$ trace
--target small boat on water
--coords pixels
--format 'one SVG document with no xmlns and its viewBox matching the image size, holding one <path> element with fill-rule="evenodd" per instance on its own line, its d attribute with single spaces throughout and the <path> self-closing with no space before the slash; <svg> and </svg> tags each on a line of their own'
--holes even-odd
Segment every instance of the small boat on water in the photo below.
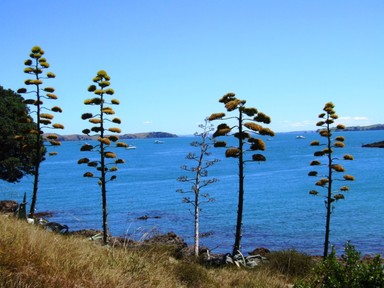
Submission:
<svg viewBox="0 0 384 288">
<path fill-rule="evenodd" d="M 295 137 L 297 138 L 295 139 L 305 139 L 305 137 L 301 135 L 299 135 Z"/>
<path fill-rule="evenodd" d="M 136 149 L 136 146 L 130 145 L 129 145 L 124 149 L 128 150 L 132 149 Z"/>
<path fill-rule="evenodd" d="M 160 140 L 155 140 L 154 143 L 157 144 L 162 144 L 165 142 Z"/>
</svg>

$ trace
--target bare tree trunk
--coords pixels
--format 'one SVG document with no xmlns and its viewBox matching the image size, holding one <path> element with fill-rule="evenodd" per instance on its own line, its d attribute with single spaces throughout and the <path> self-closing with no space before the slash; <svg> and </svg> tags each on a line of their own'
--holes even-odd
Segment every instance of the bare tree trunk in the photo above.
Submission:
<svg viewBox="0 0 384 288">
<path fill-rule="evenodd" d="M 324 244 L 323 259 L 324 259 L 328 256 L 329 246 L 330 231 L 330 227 L 332 208 L 332 200 L 333 202 L 332 193 L 332 156 L 330 152 L 332 147 L 331 146 L 331 131 L 328 123 L 327 125 L 328 135 L 327 139 L 328 139 L 327 147 L 329 152 L 328 155 L 328 178 L 329 176 L 327 199 L 327 205 L 326 210 L 327 208 L 326 217 L 325 237 Z M 329 117 L 326 118 L 329 119 Z"/>
<path fill-rule="evenodd" d="M 100 143 L 100 147 L 101 173 L 102 197 L 102 206 L 103 228 L 103 243 L 106 244 L 108 243 L 108 222 L 107 215 L 108 217 L 107 208 L 107 204 L 106 177 L 105 156 L 105 154 L 104 156 L 105 151 L 103 142 Z M 102 101 L 100 106 L 101 128 L 100 134 L 101 138 L 104 138 L 104 127 L 103 122 L 104 124 L 103 113 L 103 97 L 101 96 Z"/>
<path fill-rule="evenodd" d="M 108 223 L 107 214 L 108 216 L 107 209 L 107 203 L 106 190 L 105 183 L 103 183 L 102 192 L 102 204 L 103 222 L 103 243 L 106 244 L 108 243 Z"/>
<path fill-rule="evenodd" d="M 196 193 L 195 196 L 195 222 L 194 245 L 194 254 L 195 256 L 199 256 L 199 205 L 198 201 L 199 201 L 198 193 Z"/>
<path fill-rule="evenodd" d="M 240 151 L 239 158 L 239 191 L 238 200 L 237 221 L 236 228 L 235 241 L 232 254 L 235 255 L 239 251 L 240 251 L 241 246 L 242 232 L 242 222 L 243 212 L 244 190 L 244 170 L 243 164 L 244 166 L 243 159 L 243 141 L 240 136 L 239 139 L 239 146 L 238 146 Z M 243 131 L 242 126 L 242 114 L 240 110 L 239 117 L 239 135 L 242 135 Z"/>
<path fill-rule="evenodd" d="M 39 158 L 41 158 L 40 155 L 39 151 L 36 155 L 37 159 L 36 160 L 34 174 L 35 172 L 34 177 L 33 190 L 31 204 L 30 208 L 29 217 L 32 218 L 34 217 L 35 210 L 37 199 L 38 188 L 39 176 L 39 172 L 40 162 Z M 40 145 L 39 144 L 36 148 L 41 149 Z"/>
<path fill-rule="evenodd" d="M 36 85 L 37 107 L 36 116 L 37 114 L 37 133 L 38 131 L 36 138 L 36 153 L 35 157 L 36 157 L 35 161 L 34 180 L 32 198 L 30 209 L 29 217 L 32 218 L 34 217 L 35 210 L 37 198 L 39 179 L 39 170 L 40 166 L 42 149 L 41 135 L 40 112 L 40 92 L 39 85 Z M 36 59 L 36 70 L 38 66 L 38 63 Z M 38 74 L 36 74 L 36 79 L 38 80 L 39 79 Z"/>
</svg>

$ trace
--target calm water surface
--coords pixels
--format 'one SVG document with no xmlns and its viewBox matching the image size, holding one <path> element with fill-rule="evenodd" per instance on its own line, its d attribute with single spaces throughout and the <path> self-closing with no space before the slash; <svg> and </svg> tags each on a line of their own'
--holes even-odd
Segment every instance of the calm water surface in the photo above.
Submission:
<svg viewBox="0 0 384 288">
<path fill-rule="evenodd" d="M 324 199 L 308 195 L 308 191 L 315 188 L 315 178 L 306 176 L 311 169 L 309 164 L 313 159 L 314 148 L 308 145 L 311 141 L 320 137 L 315 133 L 304 133 L 305 139 L 296 139 L 296 133 L 281 133 L 270 139 L 264 139 L 268 148 L 264 154 L 268 160 L 264 163 L 250 163 L 246 165 L 244 218 L 242 248 L 246 252 L 262 246 L 272 250 L 292 248 L 312 254 L 322 254 L 325 219 Z M 184 238 L 189 244 L 193 243 L 193 225 L 192 206 L 181 202 L 183 196 L 175 191 L 180 188 L 189 189 L 185 184 L 175 180 L 186 173 L 179 167 L 184 164 L 192 165 L 191 161 L 185 159 L 186 154 L 195 150 L 190 144 L 194 137 L 164 139 L 164 144 L 154 144 L 154 139 L 129 140 L 125 142 L 138 148 L 130 150 L 117 150 L 118 157 L 126 160 L 117 173 L 117 180 L 108 184 L 108 206 L 110 230 L 113 235 L 142 239 L 154 234 L 173 231 Z M 345 200 L 335 205 L 331 226 L 331 243 L 341 250 L 346 241 L 350 240 L 363 253 L 379 253 L 384 255 L 384 182 L 383 169 L 384 149 L 374 148 L 361 148 L 362 144 L 384 140 L 384 131 L 339 133 L 346 137 L 346 148 L 338 150 L 341 156 L 347 153 L 355 157 L 354 161 L 342 162 L 348 174 L 354 175 L 357 180 L 348 183 L 350 188 Z M 76 164 L 79 158 L 90 157 L 90 153 L 78 151 L 84 142 L 64 142 L 58 149 L 59 155 L 42 162 L 40 184 L 36 211 L 55 211 L 55 216 L 50 220 L 66 224 L 73 230 L 93 228 L 101 230 L 101 194 L 96 180 L 82 177 L 87 167 Z M 205 188 L 216 201 L 202 204 L 200 231 L 211 236 L 200 239 L 202 243 L 217 252 L 230 252 L 234 239 L 237 205 L 237 165 L 235 160 L 223 157 L 224 150 L 211 148 L 212 156 L 221 160 L 209 169 L 210 177 L 216 177 L 220 181 Z M 18 184 L 0 183 L 0 199 L 14 199 L 20 201 L 25 191 L 30 199 L 32 188 L 32 177 L 26 177 Z M 145 215 L 152 217 L 145 221 L 137 219 Z"/>
</svg>

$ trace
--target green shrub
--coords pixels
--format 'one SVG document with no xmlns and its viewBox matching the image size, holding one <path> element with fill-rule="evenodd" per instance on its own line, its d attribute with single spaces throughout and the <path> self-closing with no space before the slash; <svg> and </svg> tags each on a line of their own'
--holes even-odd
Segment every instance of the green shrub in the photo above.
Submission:
<svg viewBox="0 0 384 288">
<path fill-rule="evenodd" d="M 315 288 L 319 287 L 330 288 L 384 288 L 384 272 L 382 258 L 378 255 L 370 260 L 362 260 L 360 254 L 350 242 L 347 242 L 345 246 L 345 254 L 338 258 L 337 259 L 335 250 L 332 246 L 332 252 L 319 265 L 314 268 L 312 273 L 309 278 L 298 282 L 295 286 L 297 288 Z"/>
</svg>

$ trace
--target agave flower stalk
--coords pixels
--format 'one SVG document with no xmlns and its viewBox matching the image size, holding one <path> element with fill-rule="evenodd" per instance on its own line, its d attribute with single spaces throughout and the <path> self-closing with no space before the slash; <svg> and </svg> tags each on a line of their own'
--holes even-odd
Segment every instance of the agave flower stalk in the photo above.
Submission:
<svg viewBox="0 0 384 288">
<path fill-rule="evenodd" d="M 354 177 L 348 174 L 344 175 L 342 179 L 335 176 L 335 173 L 344 173 L 345 171 L 344 167 L 336 162 L 338 159 L 335 154 L 335 149 L 340 149 L 345 147 L 345 138 L 342 136 L 333 137 L 335 130 L 341 130 L 345 129 L 345 125 L 339 124 L 335 127 L 332 126 L 338 117 L 334 109 L 335 105 L 331 102 L 327 102 L 322 110 L 325 111 L 318 116 L 321 120 L 315 124 L 319 127 L 322 127 L 318 132 L 321 137 L 325 138 L 324 144 L 317 140 L 312 141 L 309 145 L 320 148 L 314 152 L 314 156 L 320 158 L 326 158 L 324 162 L 319 160 L 315 160 L 311 161 L 310 166 L 316 167 L 316 170 L 309 171 L 308 176 L 321 178 L 314 184 L 319 187 L 324 188 L 326 192 L 323 196 L 325 198 L 326 210 L 325 238 L 324 243 L 323 257 L 324 259 L 328 256 L 331 220 L 331 216 L 334 208 L 334 202 L 345 199 L 344 194 L 349 191 L 349 186 L 342 186 L 335 190 L 335 181 L 353 181 Z M 321 193 L 316 190 L 311 190 L 308 194 L 315 196 L 322 195 Z M 343 155 L 343 160 L 353 160 L 353 156 L 349 154 Z M 319 174 L 318 170 L 323 167 L 325 168 L 325 174 Z"/>
<path fill-rule="evenodd" d="M 218 178 L 211 178 L 207 179 L 208 175 L 208 168 L 210 167 L 219 161 L 218 159 L 205 159 L 211 155 L 209 151 L 211 138 L 210 139 L 209 133 L 213 131 L 213 126 L 209 124 L 208 119 L 205 119 L 205 123 L 198 126 L 202 129 L 201 133 L 196 132 L 194 136 L 199 137 L 200 141 L 193 141 L 191 145 L 199 150 L 199 154 L 189 153 L 185 158 L 195 162 L 196 166 L 190 166 L 184 165 L 180 168 L 193 176 L 181 176 L 176 180 L 192 185 L 190 190 L 177 189 L 177 192 L 182 193 L 192 193 L 193 195 L 192 200 L 189 196 L 183 198 L 183 202 L 190 204 L 194 207 L 194 255 L 199 256 L 200 239 L 199 234 L 199 228 L 200 220 L 199 222 L 201 207 L 201 203 L 206 202 L 213 202 L 214 198 L 210 197 L 209 193 L 201 193 L 201 189 L 218 181 Z"/>
<path fill-rule="evenodd" d="M 115 135 L 107 135 L 107 133 L 121 133 L 121 129 L 117 127 L 108 127 L 107 123 L 121 124 L 121 120 L 116 117 L 111 120 L 109 117 L 115 114 L 113 108 L 106 105 L 119 105 L 119 101 L 115 99 L 108 100 L 108 96 L 114 95 L 114 90 L 110 88 L 110 77 L 104 70 L 100 70 L 93 79 L 94 84 L 88 87 L 88 91 L 94 94 L 94 98 L 84 100 L 84 104 L 88 106 L 94 106 L 98 108 L 96 113 L 87 112 L 82 114 L 81 118 L 92 124 L 91 129 L 84 129 L 83 133 L 89 136 L 97 136 L 98 145 L 84 144 L 79 150 L 89 152 L 97 152 L 99 158 L 91 161 L 89 158 L 82 158 L 78 160 L 78 164 L 85 164 L 89 167 L 96 169 L 97 176 L 92 172 L 88 171 L 83 174 L 84 177 L 92 178 L 96 178 L 101 188 L 102 200 L 102 212 L 103 242 L 107 245 L 109 232 L 108 225 L 107 200 L 107 190 L 106 186 L 108 182 L 116 179 L 115 173 L 118 169 L 116 165 L 124 163 L 124 159 L 117 159 L 117 155 L 111 150 L 111 143 L 115 142 L 117 147 L 125 148 L 129 145 L 123 142 L 117 142 L 119 138 Z M 112 174 L 108 180 L 107 174 Z"/>
<path fill-rule="evenodd" d="M 23 63 L 27 66 L 24 70 L 25 73 L 30 75 L 31 78 L 28 79 L 24 82 L 30 89 L 22 88 L 18 89 L 18 93 L 27 94 L 33 94 L 33 98 L 24 99 L 25 104 L 30 106 L 30 114 L 35 116 L 36 122 L 36 128 L 25 132 L 36 136 L 36 145 L 34 149 L 35 155 L 34 162 L 34 180 L 32 198 L 30 209 L 29 217 L 33 218 L 35 211 L 37 199 L 38 187 L 40 171 L 40 163 L 44 160 L 44 156 L 46 151 L 43 140 L 46 140 L 50 146 L 58 146 L 61 144 L 56 134 L 51 134 L 43 139 L 44 129 L 64 129 L 64 125 L 57 123 L 52 123 L 54 116 L 51 112 L 56 113 L 61 113 L 62 109 L 56 105 L 51 108 L 44 105 L 44 100 L 57 100 L 58 98 L 53 87 L 43 87 L 43 82 L 46 79 L 50 79 L 55 78 L 55 74 L 51 72 L 47 72 L 44 77 L 43 71 L 51 66 L 47 63 L 47 59 L 42 56 L 46 53 L 39 46 L 35 46 L 31 49 L 30 58 Z M 23 141 L 26 135 L 22 135 L 18 140 Z M 50 152 L 49 155 L 56 155 L 58 152 Z M 48 111 L 46 113 L 42 111 Z"/>
<path fill-rule="evenodd" d="M 235 137 L 237 140 L 237 145 L 234 147 L 228 146 L 225 141 L 216 141 L 214 147 L 218 147 L 226 148 L 225 155 L 228 158 L 234 158 L 238 160 L 238 172 L 239 178 L 238 187 L 238 202 L 236 228 L 235 240 L 232 253 L 234 255 L 239 254 L 241 247 L 243 215 L 244 195 L 244 167 L 246 162 L 254 161 L 258 162 L 267 161 L 264 155 L 254 152 L 260 150 L 265 151 L 265 143 L 256 136 L 274 136 L 274 132 L 268 128 L 264 127 L 256 123 L 270 124 L 271 120 L 270 117 L 254 108 L 245 106 L 246 101 L 236 98 L 235 93 L 228 93 L 221 98 L 219 102 L 224 104 L 227 111 L 237 113 L 235 116 L 226 117 L 226 113 L 214 113 L 208 118 L 210 121 L 221 120 L 228 121 L 218 125 L 216 130 L 213 135 L 214 140 L 220 137 Z M 249 158 L 245 157 L 248 152 L 253 153 Z M 228 125 L 233 121 L 234 125 Z"/>
</svg>

